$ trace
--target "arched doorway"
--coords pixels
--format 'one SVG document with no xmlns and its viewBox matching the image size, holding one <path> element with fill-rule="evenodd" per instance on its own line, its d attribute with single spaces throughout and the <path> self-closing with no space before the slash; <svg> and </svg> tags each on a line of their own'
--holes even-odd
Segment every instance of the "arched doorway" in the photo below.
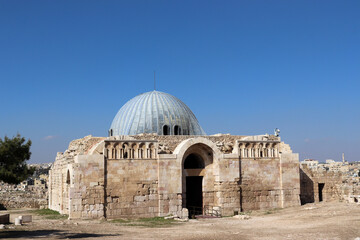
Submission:
<svg viewBox="0 0 360 240">
<path fill-rule="evenodd" d="M 189 212 L 189 217 L 193 218 L 197 215 L 201 215 L 206 214 L 204 208 L 209 205 L 209 201 L 214 201 L 205 197 L 209 191 L 213 191 L 213 185 L 214 187 L 212 165 L 213 161 L 213 153 L 212 149 L 208 146 L 204 144 L 195 144 L 188 148 L 185 153 L 183 157 L 183 207 L 187 208 Z"/>
<path fill-rule="evenodd" d="M 203 211 L 203 194 L 202 190 L 203 180 L 203 176 L 192 176 L 194 175 L 199 175 L 197 170 L 205 168 L 205 164 L 202 158 L 198 154 L 192 153 L 185 159 L 184 164 L 184 169 L 187 170 L 187 175 L 192 175 L 190 176 L 186 176 L 186 207 L 189 211 L 189 215 L 192 219 L 196 215 L 202 215 Z"/>
</svg>

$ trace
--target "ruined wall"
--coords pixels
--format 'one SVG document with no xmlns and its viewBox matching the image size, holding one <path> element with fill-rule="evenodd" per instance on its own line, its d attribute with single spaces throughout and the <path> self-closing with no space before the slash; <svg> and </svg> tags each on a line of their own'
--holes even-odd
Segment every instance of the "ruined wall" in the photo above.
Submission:
<svg viewBox="0 0 360 240">
<path fill-rule="evenodd" d="M 311 203 L 315 202 L 314 189 L 314 183 L 309 173 L 304 172 L 303 167 L 300 167 L 300 194 L 301 204 Z"/>
<path fill-rule="evenodd" d="M 301 165 L 301 169 L 300 173 L 301 179 L 301 200 L 302 204 L 320 201 L 319 188 L 319 184 L 324 184 L 321 192 L 322 196 L 322 201 L 329 201 L 342 200 L 344 195 L 349 195 L 348 189 L 343 183 L 343 174 L 340 172 L 335 172 L 321 171 L 309 169 L 306 165 Z"/>
<path fill-rule="evenodd" d="M 73 157 L 66 154 L 58 153 L 56 160 L 51 168 L 49 172 L 49 187 L 48 185 L 49 193 L 49 208 L 57 211 L 63 214 L 69 214 L 67 205 L 68 201 L 68 195 L 65 194 L 68 193 L 65 188 L 66 184 L 67 170 L 67 166 L 73 162 Z"/>
<path fill-rule="evenodd" d="M 49 208 L 58 211 L 63 214 L 69 214 L 70 202 L 70 197 L 69 199 L 71 183 L 74 183 L 74 159 L 77 155 L 86 153 L 97 143 L 105 138 L 93 137 L 91 135 L 83 138 L 72 141 L 69 145 L 68 149 L 63 153 L 58 153 L 49 173 Z"/>
<path fill-rule="evenodd" d="M 104 156 L 101 154 L 97 154 L 93 155 L 80 155 L 75 158 L 74 175 L 74 183 L 71 187 L 70 194 L 71 209 L 70 214 L 70 218 L 101 218 L 105 217 L 104 213 L 105 193 L 104 188 L 106 179 L 105 178 L 105 165 Z"/>
<path fill-rule="evenodd" d="M 35 192 L 31 191 L 14 191 L 0 192 L 0 210 L 4 209 L 19 208 L 43 208 L 47 207 L 48 203 L 47 198 L 47 191 L 43 190 L 44 191 L 41 191 L 40 190 Z"/>
</svg>

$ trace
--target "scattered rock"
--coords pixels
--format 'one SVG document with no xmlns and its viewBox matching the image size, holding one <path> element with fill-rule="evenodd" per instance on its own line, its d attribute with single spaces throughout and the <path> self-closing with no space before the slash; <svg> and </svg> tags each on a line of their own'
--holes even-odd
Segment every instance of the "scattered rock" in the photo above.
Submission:
<svg viewBox="0 0 360 240">
<path fill-rule="evenodd" d="M 187 222 L 190 220 L 187 218 L 183 218 L 185 219 L 179 218 L 174 218 L 174 220 L 182 222 Z"/>
<path fill-rule="evenodd" d="M 246 215 L 235 215 L 234 218 L 241 219 L 242 220 L 246 220 L 250 219 L 250 216 Z"/>
</svg>

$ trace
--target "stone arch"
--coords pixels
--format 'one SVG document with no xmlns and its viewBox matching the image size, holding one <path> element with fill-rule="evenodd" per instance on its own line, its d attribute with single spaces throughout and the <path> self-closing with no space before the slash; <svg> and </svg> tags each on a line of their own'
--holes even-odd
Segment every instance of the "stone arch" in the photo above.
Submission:
<svg viewBox="0 0 360 240">
<path fill-rule="evenodd" d="M 181 135 L 181 127 L 177 125 L 175 125 L 173 131 L 174 135 Z"/>
<path fill-rule="evenodd" d="M 89 155 L 102 154 L 104 154 L 105 142 L 106 141 L 102 140 L 100 141 L 94 145 L 92 147 L 88 152 Z"/>
<path fill-rule="evenodd" d="M 138 153 L 137 151 L 138 147 L 138 144 L 136 143 L 132 143 L 131 146 L 130 153 L 131 151 L 130 158 L 135 159 L 139 158 L 138 157 Z"/>
<path fill-rule="evenodd" d="M 261 142 L 258 146 L 258 157 L 263 158 L 264 156 L 264 147 L 262 143 Z"/>
<path fill-rule="evenodd" d="M 205 163 L 202 158 L 202 157 L 195 153 L 191 153 L 185 158 L 184 163 L 184 169 L 204 169 L 205 167 Z"/>
<path fill-rule="evenodd" d="M 218 161 L 221 156 L 221 153 L 214 142 L 202 137 L 198 137 L 185 140 L 178 145 L 174 151 L 174 154 L 177 154 L 177 164 L 181 170 L 180 179 L 181 186 L 179 186 L 182 194 L 182 206 L 184 207 L 191 208 L 190 201 L 192 204 L 195 197 L 196 204 L 194 209 L 189 209 L 190 216 L 204 213 L 205 206 L 209 206 L 214 204 L 214 197 L 206 197 L 209 196 L 213 196 L 215 181 L 218 181 Z M 203 161 L 203 166 L 199 167 L 194 167 L 191 169 L 185 169 L 184 163 L 190 158 L 193 160 L 199 159 L 199 163 Z M 189 187 L 196 185 L 196 189 Z"/>
<path fill-rule="evenodd" d="M 147 151 L 147 158 L 156 158 L 156 151 L 155 144 L 151 142 L 152 143 L 149 143 Z"/>
<path fill-rule="evenodd" d="M 70 188 L 73 187 L 74 183 L 73 178 L 73 165 L 68 163 L 65 169 L 65 172 L 63 172 L 62 177 L 62 188 L 61 199 L 60 208 L 61 210 L 66 212 L 69 213 L 69 209 L 71 204 L 70 192 Z"/>
<path fill-rule="evenodd" d="M 163 135 L 170 135 L 170 127 L 167 125 L 163 125 L 162 129 Z"/>
<path fill-rule="evenodd" d="M 70 186 L 71 182 L 70 173 L 69 169 L 67 170 L 66 179 L 66 184 L 69 184 Z"/>
<path fill-rule="evenodd" d="M 66 174 L 65 183 L 69 185 L 69 186 L 74 184 L 73 179 L 73 175 L 74 171 L 73 170 L 73 166 L 72 164 L 68 164 L 66 168 Z"/>
<path fill-rule="evenodd" d="M 183 158 L 186 151 L 192 146 L 196 144 L 202 144 L 212 149 L 214 157 L 214 162 L 216 159 L 216 163 L 217 161 L 221 155 L 221 153 L 219 149 L 217 147 L 215 143 L 205 138 L 201 137 L 195 137 L 197 138 L 192 138 L 182 141 L 175 149 L 173 153 L 173 154 L 177 154 L 178 156 L 177 160 L 181 162 L 178 163 L 183 164 Z"/>
<path fill-rule="evenodd" d="M 252 157 L 252 144 L 250 143 L 246 143 L 245 146 L 245 157 L 248 158 Z"/>
<path fill-rule="evenodd" d="M 122 145 L 122 158 L 127 159 L 129 158 L 129 144 L 126 142 L 125 141 Z"/>
<path fill-rule="evenodd" d="M 146 147 L 145 143 L 141 142 L 138 147 L 138 157 L 139 159 L 143 159 L 144 158 L 144 154 L 146 151 Z"/>
</svg>

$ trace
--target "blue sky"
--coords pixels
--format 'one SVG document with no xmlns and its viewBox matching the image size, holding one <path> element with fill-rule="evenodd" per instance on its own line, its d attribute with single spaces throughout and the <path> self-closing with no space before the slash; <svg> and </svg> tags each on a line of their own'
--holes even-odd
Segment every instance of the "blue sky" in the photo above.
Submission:
<svg viewBox="0 0 360 240">
<path fill-rule="evenodd" d="M 71 140 L 91 134 L 95 136 L 106 136 L 112 120 L 120 107 L 133 97 L 141 93 L 153 90 L 153 70 L 157 75 L 157 90 L 167 92 L 179 98 L 192 109 L 207 134 L 226 133 L 237 135 L 248 135 L 272 133 L 274 128 L 280 128 L 282 140 L 290 144 L 294 152 L 300 153 L 300 159 L 311 158 L 323 161 L 328 158 L 339 160 L 343 151 L 347 160 L 359 162 L 360 148 L 360 95 L 360 1 L 256 1 L 79 1 L 9 1 L 0 0 L 0 108 L 0 137 L 13 136 L 19 133 L 33 141 L 31 162 L 53 162 L 57 152 L 64 151 Z"/>
</svg>

